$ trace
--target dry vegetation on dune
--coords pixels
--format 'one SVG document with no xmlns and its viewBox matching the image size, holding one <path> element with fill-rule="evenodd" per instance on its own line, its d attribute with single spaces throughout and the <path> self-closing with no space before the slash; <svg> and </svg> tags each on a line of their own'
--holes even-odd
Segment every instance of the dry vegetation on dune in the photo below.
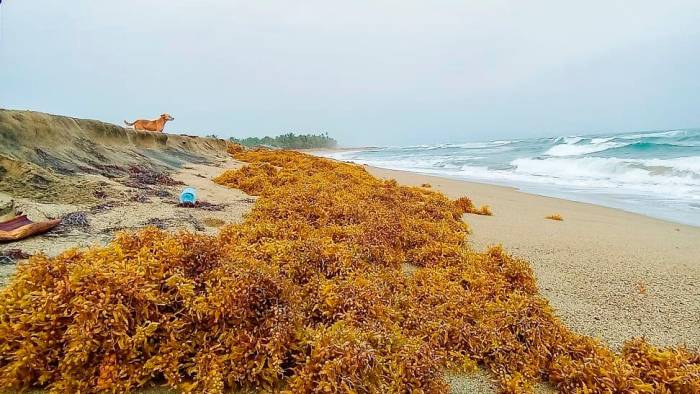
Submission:
<svg viewBox="0 0 700 394">
<path fill-rule="evenodd" d="M 158 380 L 187 391 L 217 393 L 225 387 L 312 392 L 447 392 L 443 374 L 446 369 L 468 371 L 480 362 L 490 370 L 504 392 L 529 392 L 536 380 L 548 380 L 563 392 L 668 392 L 691 393 L 700 391 L 700 356 L 683 349 L 657 349 L 641 340 L 631 340 L 618 356 L 594 340 L 574 333 L 561 324 L 538 291 L 529 264 L 510 257 L 497 247 L 480 254 L 466 247 L 467 226 L 460 220 L 463 210 L 440 193 L 375 179 L 361 168 L 288 151 L 236 151 L 235 156 L 249 165 L 223 174 L 216 181 L 261 196 L 243 224 L 224 227 L 218 236 L 174 235 L 151 228 L 132 235 L 122 234 L 109 246 L 85 251 L 68 251 L 52 260 L 35 255 L 0 295 L 0 387 L 7 390 L 46 384 L 55 392 L 123 391 Z M 419 268 L 406 275 L 400 267 L 408 263 Z"/>
</svg>

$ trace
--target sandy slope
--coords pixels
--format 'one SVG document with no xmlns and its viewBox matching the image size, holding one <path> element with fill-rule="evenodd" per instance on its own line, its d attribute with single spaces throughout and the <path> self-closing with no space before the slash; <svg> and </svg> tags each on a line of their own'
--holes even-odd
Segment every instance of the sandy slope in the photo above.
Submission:
<svg viewBox="0 0 700 394">
<path fill-rule="evenodd" d="M 255 200 L 240 191 L 222 187 L 210 180 L 227 169 L 241 166 L 226 153 L 226 142 L 222 140 L 166 134 L 140 133 L 106 123 L 26 111 L 0 110 L 0 204 L 14 199 L 16 207 L 35 221 L 81 215 L 80 223 L 65 221 L 57 228 L 45 234 L 16 242 L 0 244 L 0 252 L 16 248 L 30 254 L 41 252 L 54 255 L 68 248 L 102 245 L 110 241 L 118 231 L 139 229 L 147 225 L 153 225 L 173 231 L 186 230 L 212 234 L 224 223 L 240 222 Z M 204 208 L 183 208 L 177 206 L 179 193 L 186 185 L 197 188 L 199 200 L 211 204 Z M 0 264 L 0 285 L 4 284 L 15 270 L 15 264 Z M 145 183 L 134 177 L 134 165 L 147 178 Z"/>
<path fill-rule="evenodd" d="M 164 171 L 176 170 L 190 163 L 208 163 L 227 158 L 225 140 L 158 133 L 137 132 L 115 125 L 93 120 L 79 119 L 36 112 L 0 109 L 0 192 L 45 203 L 62 203 L 75 204 L 96 203 L 100 199 L 92 193 L 103 185 L 104 178 L 113 179 L 127 175 L 130 167 L 136 165 Z"/>
</svg>

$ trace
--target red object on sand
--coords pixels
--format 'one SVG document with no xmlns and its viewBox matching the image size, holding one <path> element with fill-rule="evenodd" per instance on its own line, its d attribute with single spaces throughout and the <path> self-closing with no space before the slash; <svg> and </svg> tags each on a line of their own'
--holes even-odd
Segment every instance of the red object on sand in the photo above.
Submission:
<svg viewBox="0 0 700 394">
<path fill-rule="evenodd" d="M 57 226 L 62 221 L 59 219 L 40 222 L 34 222 L 28 219 L 26 215 L 21 215 L 7 221 L 0 223 L 0 242 L 16 241 L 34 235 L 43 233 Z"/>
<path fill-rule="evenodd" d="M 11 231 L 28 224 L 34 223 L 28 219 L 26 215 L 22 215 L 14 218 L 5 222 L 0 223 L 0 231 Z"/>
</svg>

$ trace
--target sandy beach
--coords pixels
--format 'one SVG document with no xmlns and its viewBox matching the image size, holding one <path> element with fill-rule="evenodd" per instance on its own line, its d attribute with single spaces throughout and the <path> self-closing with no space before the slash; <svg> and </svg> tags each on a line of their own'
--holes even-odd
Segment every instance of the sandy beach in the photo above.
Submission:
<svg viewBox="0 0 700 394">
<path fill-rule="evenodd" d="M 529 261 L 536 274 L 541 293 L 547 298 L 562 321 L 575 331 L 600 339 L 618 351 L 626 339 L 643 336 L 657 346 L 686 345 L 694 350 L 700 347 L 700 228 L 668 222 L 601 206 L 527 194 L 512 188 L 442 178 L 406 172 L 367 167 L 370 173 L 380 178 L 394 178 L 401 184 L 419 186 L 426 183 L 453 199 L 466 195 L 477 205 L 488 204 L 494 212 L 493 216 L 465 215 L 464 219 L 471 227 L 470 244 L 478 250 L 500 242 L 509 253 Z M 558 213 L 563 217 L 563 221 L 546 220 L 545 216 Z"/>
<path fill-rule="evenodd" d="M 213 2 L 172 4 L 80 1 L 63 8 L 59 2 L 0 1 L 0 249 L 0 393 L 250 394 L 254 393 L 463 394 L 700 394 L 700 81 L 700 23 L 700 1 L 635 2 L 633 8 L 608 2 L 402 2 L 400 7 L 383 2 Z"/>
<path fill-rule="evenodd" d="M 133 231 L 151 225 L 171 232 L 184 231 L 215 236 L 225 223 L 241 223 L 240 232 L 258 240 L 258 228 L 277 229 L 283 235 L 304 223 L 294 215 L 318 219 L 317 213 L 305 213 L 318 205 L 329 218 L 365 220 L 369 231 L 381 230 L 384 236 L 350 239 L 363 249 L 379 241 L 379 250 L 397 252 L 397 246 L 421 241 L 438 242 L 442 235 L 433 224 L 455 225 L 456 237 L 446 238 L 441 248 L 453 244 L 461 250 L 465 233 L 454 210 L 418 222 L 420 231 L 407 231 L 400 243 L 387 243 L 383 233 L 387 218 L 399 218 L 406 212 L 453 207 L 451 202 L 430 193 L 436 200 L 413 198 L 391 203 L 399 188 L 392 182 L 378 182 L 353 166 L 325 166 L 292 155 L 278 167 L 259 158 L 281 159 L 291 152 L 265 150 L 242 153 L 232 160 L 229 146 L 222 140 L 171 135 L 150 136 L 100 122 L 28 112 L 0 111 L 0 124 L 7 130 L 2 136 L 10 149 L 0 157 L 1 174 L 0 203 L 14 202 L 15 207 L 37 221 L 59 217 L 65 221 L 51 232 L 0 246 L 0 252 L 13 247 L 27 254 L 45 253 L 52 257 L 68 248 L 106 245 L 119 230 Z M 462 215 L 472 232 L 468 236 L 469 256 L 477 259 L 488 246 L 501 244 L 508 253 L 527 261 L 532 268 L 540 290 L 566 328 L 598 339 L 617 352 L 627 340 L 644 336 L 653 346 L 686 346 L 695 351 L 700 348 L 700 288 L 697 284 L 700 277 L 700 228 L 675 224 L 610 208 L 523 193 L 512 188 L 446 179 L 413 173 L 366 167 L 373 176 L 442 192 L 453 200 L 467 195 L 477 207 L 488 204 L 494 216 Z M 474 270 L 468 280 L 477 280 L 490 263 L 496 266 L 481 283 L 495 288 L 520 281 L 501 277 L 522 265 L 514 261 L 475 260 L 476 265 L 454 266 L 449 277 L 414 254 L 418 262 L 404 275 L 435 275 L 427 284 L 452 284 L 452 294 L 442 285 L 429 288 L 430 295 L 463 294 L 464 284 L 451 283 L 452 277 Z M 497 374 L 488 353 L 500 350 L 484 348 L 477 371 L 442 369 L 451 393 L 498 393 Z M 469 320 L 447 320 L 426 312 L 437 305 L 459 309 L 474 303 L 464 316 L 475 316 L 502 301 L 468 299 L 453 304 L 416 297 L 400 304 L 407 316 L 392 312 L 399 319 L 437 319 L 434 324 L 449 321 L 457 331 L 469 326 Z M 365 310 L 364 302 L 375 304 L 391 300 L 388 292 L 405 286 L 415 292 L 427 288 L 420 282 L 398 280 L 390 290 L 381 287 L 391 283 L 388 270 L 359 274 L 357 282 L 383 285 L 364 289 L 363 297 L 341 295 Z M 293 248 L 270 247 L 271 238 L 248 245 L 279 253 L 271 262 L 307 261 L 326 263 L 328 258 L 285 253 L 307 250 L 307 243 L 322 233 L 309 232 L 298 238 Z M 554 329 L 549 308 L 540 303 L 528 308 L 528 316 L 541 317 L 524 326 Z M 200 204 L 189 209 L 178 205 L 177 195 L 185 185 L 197 188 Z M 316 185 L 334 185 L 354 179 L 337 190 L 337 198 L 313 202 Z M 510 333 L 510 326 L 490 317 L 479 317 L 495 328 L 473 334 L 475 339 L 487 339 L 492 332 Z M 315 282 L 290 282 L 289 295 L 315 291 Z M 5 285 L 16 270 L 16 261 L 0 266 L 0 286 Z M 313 303 L 302 308 L 288 300 L 298 314 L 318 307 L 314 296 L 293 302 Z M 535 393 L 554 391 L 554 385 L 540 381 L 540 371 L 533 381 Z M 298 184 L 273 184 L 285 193 L 265 193 L 265 185 L 284 178 Z M 251 264 L 263 264 L 240 253 L 226 263 L 244 262 L 243 271 Z M 176 392 L 171 388 L 148 387 L 163 381 L 152 381 L 141 392 Z M 209 261 L 210 243 L 194 247 L 205 261 Z M 234 171 L 216 183 L 212 180 L 225 171 L 238 169 L 247 163 L 251 171 Z M 124 262 L 103 262 L 107 275 Z M 324 177 L 308 178 L 295 176 L 312 172 L 325 170 Z M 432 259 L 449 262 L 449 254 L 434 254 Z M 521 337 L 513 336 L 507 351 L 511 353 Z M 562 215 L 563 222 L 545 219 L 552 214 Z M 143 280 L 142 274 L 124 272 L 135 280 Z M 386 304 L 385 311 L 398 311 L 397 304 Z M 86 259 L 84 269 L 94 269 L 94 261 Z M 344 284 L 331 273 L 328 283 Z M 179 259 L 156 260 L 166 266 Z M 64 141 L 59 147 L 52 142 L 58 137 Z M 222 277 L 237 278 L 235 270 Z M 407 223 L 417 218 L 408 214 L 404 218 Z M 347 342 L 341 342 L 342 353 L 347 351 Z M 262 198 L 254 213 L 250 213 L 255 203 Z M 432 332 L 436 326 L 431 324 L 424 332 Z M 519 289 L 518 297 L 531 294 Z M 363 210 L 350 209 L 367 203 Z M 336 303 L 326 300 L 323 308 Z M 537 335 L 525 330 L 522 335 Z M 492 337 L 488 344 L 499 343 Z"/>
</svg>

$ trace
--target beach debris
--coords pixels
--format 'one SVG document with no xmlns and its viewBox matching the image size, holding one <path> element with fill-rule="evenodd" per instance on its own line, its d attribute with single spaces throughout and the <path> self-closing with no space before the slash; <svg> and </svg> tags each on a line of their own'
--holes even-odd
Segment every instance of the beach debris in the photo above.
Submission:
<svg viewBox="0 0 700 394">
<path fill-rule="evenodd" d="M 558 221 L 562 221 L 564 220 L 562 216 L 559 214 L 552 214 L 547 216 L 544 218 L 551 220 Z"/>
<path fill-rule="evenodd" d="M 228 204 L 217 204 L 211 203 L 204 201 L 198 201 L 193 204 L 179 204 L 176 206 L 183 208 L 195 208 L 204 210 L 209 211 L 220 211 L 224 209 Z"/>
<path fill-rule="evenodd" d="M 421 183 L 421 187 L 426 188 L 431 188 L 432 186 L 431 184 L 427 183 L 423 183 L 422 185 Z"/>
<path fill-rule="evenodd" d="M 56 231 L 49 235 L 53 236 L 68 233 L 74 229 L 78 229 L 82 231 L 87 231 L 90 226 L 88 217 L 89 213 L 85 211 L 75 211 L 62 216 L 60 226 L 57 227 Z"/>
<path fill-rule="evenodd" d="M 9 249 L 0 251 L 0 264 L 15 264 L 19 260 L 28 259 L 31 255 L 25 252 L 20 249 L 15 248 L 13 249 Z"/>
<path fill-rule="evenodd" d="M 108 196 L 107 192 L 102 189 L 98 189 L 94 191 L 93 194 L 97 199 L 104 199 L 108 197 Z"/>
<path fill-rule="evenodd" d="M 637 289 L 640 295 L 641 294 L 645 294 L 647 289 L 646 284 L 644 281 L 639 281 L 637 284 Z"/>
<path fill-rule="evenodd" d="M 205 210 L 210 211 L 219 211 L 223 210 L 226 204 L 215 204 L 200 200 L 197 200 L 197 194 L 196 189 L 190 187 L 186 187 L 180 194 L 178 207 L 187 208 L 196 208 Z"/>
<path fill-rule="evenodd" d="M 153 226 L 163 230 L 164 229 L 168 229 L 166 228 L 170 227 L 170 223 L 168 221 L 158 218 L 151 218 L 144 224 L 147 226 Z"/>
<path fill-rule="evenodd" d="M 482 205 L 478 210 L 469 197 L 463 196 L 454 201 L 455 206 L 459 209 L 461 213 L 468 213 L 480 215 L 491 216 L 493 214 L 488 205 Z"/>
<path fill-rule="evenodd" d="M 411 275 L 418 271 L 419 267 L 409 263 L 402 263 L 401 266 L 401 270 L 403 274 L 407 275 Z"/>
<path fill-rule="evenodd" d="M 130 201 L 135 202 L 141 203 L 145 203 L 149 202 L 149 198 L 147 194 L 143 192 L 139 191 L 135 193 L 130 197 Z"/>
<path fill-rule="evenodd" d="M 61 221 L 60 219 L 54 220 L 50 220 L 39 222 L 33 222 L 25 215 L 20 215 L 0 223 L 0 242 L 8 242 L 20 240 L 28 237 L 46 232 L 57 226 Z"/>
<path fill-rule="evenodd" d="M 188 187 L 184 189 L 180 192 L 179 199 L 181 205 L 194 205 L 197 201 L 197 193 L 195 188 L 191 187 Z"/>
<path fill-rule="evenodd" d="M 88 213 L 84 211 L 75 211 L 77 212 L 68 213 L 62 217 L 62 227 L 78 227 L 85 228 L 89 227 Z"/>
<path fill-rule="evenodd" d="M 158 197 L 163 198 L 165 198 L 172 197 L 172 193 L 167 190 L 163 189 L 157 189 L 153 194 Z"/>
<path fill-rule="evenodd" d="M 119 205 L 116 202 L 112 201 L 105 201 L 101 203 L 91 207 L 90 209 L 90 213 L 93 214 L 101 213 L 110 210 Z"/>
<path fill-rule="evenodd" d="M 142 189 L 147 189 L 151 186 L 156 185 L 164 185 L 171 186 L 182 185 L 183 183 L 175 180 L 166 173 L 161 171 L 158 171 L 142 165 L 131 165 L 128 170 L 129 176 L 126 185 L 132 187 Z"/>
</svg>

